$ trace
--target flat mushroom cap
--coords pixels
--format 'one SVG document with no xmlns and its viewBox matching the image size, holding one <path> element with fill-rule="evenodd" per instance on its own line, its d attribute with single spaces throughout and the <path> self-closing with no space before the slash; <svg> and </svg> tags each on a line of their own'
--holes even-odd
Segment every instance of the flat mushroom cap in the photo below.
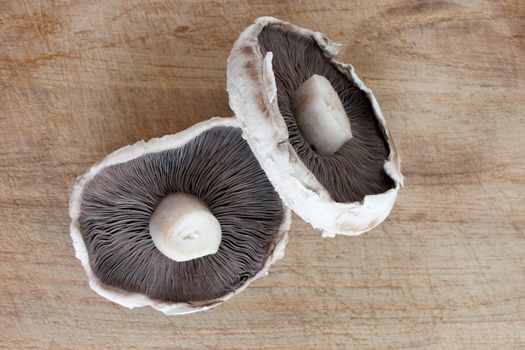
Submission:
<svg viewBox="0 0 525 350">
<path fill-rule="evenodd" d="M 90 286 L 99 295 L 128 308 L 150 306 L 168 315 L 183 314 L 206 310 L 230 298 L 244 289 L 254 280 L 267 274 L 271 264 L 284 256 L 290 222 L 290 211 L 285 207 L 243 138 L 237 121 L 231 118 L 213 118 L 176 134 L 137 143 L 115 151 L 78 178 L 70 200 L 71 234 L 76 254 L 87 274 Z M 148 223 L 157 205 L 170 193 L 188 193 L 205 202 L 220 224 L 222 238 L 217 252 L 187 261 L 173 261 L 157 249 L 150 236 Z"/>
<path fill-rule="evenodd" d="M 323 230 L 323 236 L 348 235 L 358 235 L 371 229 L 382 222 L 388 215 L 392 208 L 403 179 L 400 169 L 400 161 L 384 117 L 372 92 L 356 75 L 352 66 L 334 60 L 341 45 L 332 42 L 322 34 L 270 17 L 261 17 L 243 31 L 231 50 L 227 68 L 227 82 L 230 105 L 241 125 L 245 137 L 271 182 L 287 206 L 316 228 Z M 336 92 L 349 119 L 353 136 L 332 155 L 318 154 L 312 145 L 306 142 L 295 117 L 294 94 L 314 75 L 326 78 Z"/>
</svg>

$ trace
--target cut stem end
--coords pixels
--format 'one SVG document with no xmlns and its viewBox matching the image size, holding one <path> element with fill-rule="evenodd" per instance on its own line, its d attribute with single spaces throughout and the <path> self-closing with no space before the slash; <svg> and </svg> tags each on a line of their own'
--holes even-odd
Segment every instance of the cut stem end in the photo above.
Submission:
<svg viewBox="0 0 525 350">
<path fill-rule="evenodd" d="M 352 138 L 351 125 L 342 103 L 337 93 L 328 80 L 323 76 L 314 74 L 295 91 L 293 98 L 293 103 L 296 121 L 300 131 L 306 141 L 314 148 L 316 152 L 322 155 L 331 155 L 338 151 L 346 142 Z"/>
<path fill-rule="evenodd" d="M 185 193 L 173 193 L 164 198 L 159 204 L 153 213 L 149 226 L 150 234 L 156 247 L 166 256 L 171 259 L 178 262 L 192 260 L 207 255 L 217 253 L 221 241 L 222 235 L 220 224 L 204 202 L 192 195 Z"/>
</svg>

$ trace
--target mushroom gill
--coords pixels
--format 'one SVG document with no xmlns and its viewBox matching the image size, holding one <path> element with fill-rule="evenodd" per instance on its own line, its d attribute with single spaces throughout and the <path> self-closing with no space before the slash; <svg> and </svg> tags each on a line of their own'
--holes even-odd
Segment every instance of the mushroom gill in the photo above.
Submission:
<svg viewBox="0 0 525 350">
<path fill-rule="evenodd" d="M 237 290 L 264 267 L 282 233 L 280 229 L 285 216 L 283 204 L 243 138 L 240 129 L 226 126 L 216 126 L 203 132 L 187 143 L 179 147 L 143 155 L 122 163 L 111 165 L 101 170 L 87 182 L 83 190 L 80 204 L 79 227 L 89 255 L 89 262 L 94 274 L 105 284 L 131 292 L 140 293 L 156 300 L 205 304 Z M 156 207 L 165 197 L 174 193 L 185 193 L 193 195 L 205 203 L 220 224 L 222 235 L 218 252 L 187 261 L 175 261 L 162 254 L 156 247 L 149 232 L 149 222 Z"/>
<path fill-rule="evenodd" d="M 267 24 L 258 35 L 258 42 L 263 58 L 268 51 L 273 53 L 272 67 L 277 88 L 278 107 L 288 129 L 290 143 L 302 161 L 324 187 L 335 201 L 343 203 L 361 201 L 367 195 L 383 193 L 396 186 L 394 182 L 384 171 L 384 165 L 389 153 L 389 147 L 384 135 L 379 126 L 369 99 L 364 92 L 343 74 L 326 58 L 318 44 L 310 37 L 285 29 L 279 24 Z M 351 124 L 352 136 L 341 148 L 331 155 L 320 154 L 305 140 L 297 123 L 293 101 L 295 92 L 309 79 L 315 75 L 320 75 L 328 80 L 337 93 Z"/>
</svg>

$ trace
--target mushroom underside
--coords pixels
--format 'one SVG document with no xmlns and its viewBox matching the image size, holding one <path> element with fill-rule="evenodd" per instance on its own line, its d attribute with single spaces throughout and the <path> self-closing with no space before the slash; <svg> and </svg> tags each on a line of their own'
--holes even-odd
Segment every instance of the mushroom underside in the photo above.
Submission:
<svg viewBox="0 0 525 350">
<path fill-rule="evenodd" d="M 360 89 L 346 76 L 337 69 L 323 54 L 322 50 L 313 39 L 284 29 L 278 24 L 269 24 L 258 34 L 258 42 L 263 58 L 268 51 L 273 53 L 272 67 L 276 83 L 279 110 L 287 126 L 290 143 L 302 161 L 324 187 L 335 201 L 340 203 L 362 201 L 366 195 L 379 194 L 395 188 L 395 184 L 384 170 L 384 165 L 389 153 L 387 141 L 377 121 L 371 104 L 365 92 Z M 339 150 L 330 155 L 321 155 L 307 143 L 301 132 L 296 120 L 293 102 L 294 93 L 301 85 L 315 74 L 323 76 L 328 80 L 339 96 L 351 124 L 352 138 L 345 142 Z"/>
<path fill-rule="evenodd" d="M 154 299 L 173 302 L 206 302 L 222 297 L 236 290 L 260 271 L 271 254 L 280 234 L 280 228 L 284 215 L 284 209 L 281 201 L 237 128 L 229 127 L 215 127 L 204 132 L 182 147 L 144 155 L 126 162 L 104 168 L 87 183 L 83 191 L 79 219 L 79 227 L 88 251 L 90 264 L 95 275 L 105 284 L 131 292 L 140 293 Z M 149 221 L 157 205 L 170 193 L 188 193 L 204 201 L 220 223 L 222 238 L 217 253 L 191 260 L 179 262 L 169 259 L 156 248 L 149 232 Z"/>
</svg>

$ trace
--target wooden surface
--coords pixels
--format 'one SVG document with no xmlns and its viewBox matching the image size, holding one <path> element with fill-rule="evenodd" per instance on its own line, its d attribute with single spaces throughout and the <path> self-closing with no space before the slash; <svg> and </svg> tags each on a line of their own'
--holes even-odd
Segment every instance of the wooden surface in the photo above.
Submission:
<svg viewBox="0 0 525 350">
<path fill-rule="evenodd" d="M 308 1 L 297 3 L 235 1 L 227 4 L 203 1 L 1 1 L 0 9 L 0 348 L 120 348 L 377 349 L 396 348 L 525 349 L 525 3 L 521 1 Z M 236 37 L 256 16 L 271 15 L 321 31 L 344 45 L 339 58 L 354 65 L 358 73 L 377 95 L 402 157 L 406 184 L 388 221 L 362 237 L 325 239 L 295 216 L 286 257 L 272 267 L 270 275 L 254 283 L 247 291 L 212 311 L 183 317 L 167 317 L 149 308 L 127 310 L 101 298 L 88 288 L 84 272 L 75 257 L 69 236 L 68 200 L 75 177 L 113 150 L 136 141 L 175 132 L 214 115 L 231 116 L 225 88 L 226 59 Z"/>
</svg>

